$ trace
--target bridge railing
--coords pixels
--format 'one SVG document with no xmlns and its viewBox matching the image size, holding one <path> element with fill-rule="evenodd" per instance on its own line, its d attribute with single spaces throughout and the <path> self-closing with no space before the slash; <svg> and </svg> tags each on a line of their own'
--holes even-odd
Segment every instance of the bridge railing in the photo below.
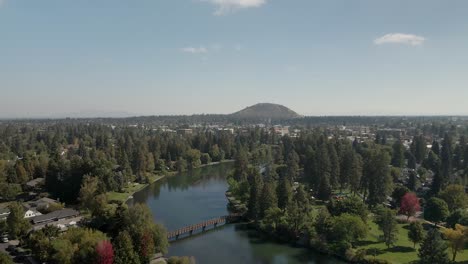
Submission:
<svg viewBox="0 0 468 264">
<path fill-rule="evenodd" d="M 221 217 L 208 220 L 192 225 L 186 226 L 173 231 L 167 233 L 167 238 L 169 239 L 173 238 L 177 238 L 181 235 L 189 233 L 190 234 L 192 234 L 194 230 L 195 231 L 200 229 L 205 230 L 206 227 L 211 226 L 215 226 L 215 227 L 219 224 L 224 224 L 232 222 L 239 220 L 242 216 L 241 214 L 230 214 L 232 215 L 221 216 Z"/>
</svg>

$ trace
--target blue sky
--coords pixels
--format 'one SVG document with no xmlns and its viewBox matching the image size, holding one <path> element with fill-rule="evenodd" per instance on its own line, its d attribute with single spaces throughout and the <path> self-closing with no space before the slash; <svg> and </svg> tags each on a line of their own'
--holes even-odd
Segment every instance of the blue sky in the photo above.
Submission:
<svg viewBox="0 0 468 264">
<path fill-rule="evenodd" d="M 251 0 L 0 0 L 0 117 L 32 117 L 59 116 L 77 113 L 81 115 L 155 114 L 229 113 L 259 102 L 270 102 L 283 104 L 302 114 L 310 115 L 451 114 L 468 114 L 468 1 L 460 0 Z"/>
</svg>

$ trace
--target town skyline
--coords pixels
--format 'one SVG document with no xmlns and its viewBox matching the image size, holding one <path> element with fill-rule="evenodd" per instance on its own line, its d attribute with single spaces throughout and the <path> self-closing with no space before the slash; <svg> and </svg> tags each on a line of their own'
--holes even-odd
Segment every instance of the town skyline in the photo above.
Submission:
<svg viewBox="0 0 468 264">
<path fill-rule="evenodd" d="M 464 100 L 468 96 L 467 64 L 468 22 L 466 1 L 443 1 L 429 0 L 378 2 L 368 0 L 350 1 L 296 1 L 250 0 L 110 1 L 65 1 L 45 0 L 32 2 L 23 0 L 2 0 L 0 7 L 0 85 L 2 93 L 0 100 L 0 118 L 63 117 L 75 113 L 79 116 L 173 115 L 188 114 L 227 114 L 262 101 L 285 105 L 304 115 L 468 115 Z"/>
</svg>

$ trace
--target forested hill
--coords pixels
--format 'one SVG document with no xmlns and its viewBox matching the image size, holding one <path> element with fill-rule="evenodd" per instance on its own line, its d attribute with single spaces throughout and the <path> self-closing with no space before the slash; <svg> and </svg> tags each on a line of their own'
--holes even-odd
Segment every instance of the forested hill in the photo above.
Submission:
<svg viewBox="0 0 468 264">
<path fill-rule="evenodd" d="M 244 109 L 234 113 L 230 115 L 235 118 L 248 119 L 291 119 L 301 117 L 300 115 L 288 108 L 282 105 L 277 104 L 265 103 L 260 103 L 255 105 L 244 108 Z"/>
</svg>

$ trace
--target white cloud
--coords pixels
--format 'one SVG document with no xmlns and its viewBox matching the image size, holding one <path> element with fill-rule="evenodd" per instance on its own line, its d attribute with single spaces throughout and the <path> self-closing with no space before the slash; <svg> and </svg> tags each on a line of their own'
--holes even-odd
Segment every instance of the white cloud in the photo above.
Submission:
<svg viewBox="0 0 468 264">
<path fill-rule="evenodd" d="M 216 6 L 216 9 L 214 13 L 216 15 L 224 15 L 231 12 L 235 11 L 235 10 L 248 8 L 259 7 L 263 5 L 268 1 L 266 0 L 202 0 L 200 1 L 208 2 Z"/>
<path fill-rule="evenodd" d="M 188 46 L 190 47 L 185 47 L 180 50 L 185 53 L 198 54 L 204 54 L 208 53 L 208 49 L 205 47 L 204 46 L 196 47 Z"/>
<path fill-rule="evenodd" d="M 416 35 L 411 34 L 395 33 L 390 33 L 392 34 L 387 34 L 374 40 L 375 45 L 390 44 L 402 44 L 414 46 L 422 45 L 426 39 L 424 37 Z"/>
</svg>

